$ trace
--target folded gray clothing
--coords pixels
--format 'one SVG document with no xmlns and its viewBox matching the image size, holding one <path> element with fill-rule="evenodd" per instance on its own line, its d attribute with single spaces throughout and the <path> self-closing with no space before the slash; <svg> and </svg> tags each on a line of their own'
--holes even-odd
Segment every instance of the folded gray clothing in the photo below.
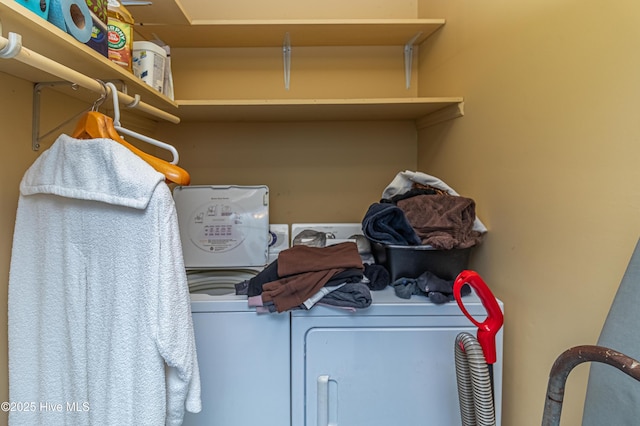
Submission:
<svg viewBox="0 0 640 426">
<path fill-rule="evenodd" d="M 370 240 L 381 244 L 398 245 L 417 245 L 421 244 L 421 240 L 407 219 L 404 212 L 399 207 L 394 204 L 388 203 L 374 203 L 369 208 L 362 221 L 362 227 L 364 235 Z"/>
<path fill-rule="evenodd" d="M 453 281 L 445 280 L 428 271 L 426 271 L 416 278 L 399 278 L 391 284 L 394 288 L 395 294 L 401 298 L 408 299 L 413 295 L 422 295 L 428 297 L 430 301 L 436 304 L 442 304 L 454 300 L 453 291 Z M 464 296 L 470 294 L 471 290 L 468 285 L 464 285 L 461 289 L 461 295 Z"/>
<path fill-rule="evenodd" d="M 369 288 L 366 284 L 359 282 L 361 283 L 348 283 L 324 296 L 319 302 L 329 305 L 341 307 L 366 308 L 371 305 L 372 299 Z"/>
</svg>

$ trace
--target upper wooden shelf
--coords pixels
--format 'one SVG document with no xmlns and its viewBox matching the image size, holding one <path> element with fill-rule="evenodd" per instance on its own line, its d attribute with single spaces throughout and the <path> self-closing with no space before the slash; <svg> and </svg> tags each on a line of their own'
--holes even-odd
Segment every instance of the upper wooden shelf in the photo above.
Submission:
<svg viewBox="0 0 640 426">
<path fill-rule="evenodd" d="M 180 0 L 162 0 L 155 1 L 151 4 L 126 5 L 127 10 L 134 16 L 135 23 L 148 23 L 179 25 L 189 25 L 191 20 L 188 15 Z"/>
<path fill-rule="evenodd" d="M 22 6 L 14 0 L 0 0 L 0 20 L 2 36 L 7 37 L 10 31 L 22 35 L 22 45 L 32 51 L 47 57 L 60 64 L 87 76 L 105 81 L 121 81 L 126 84 L 129 95 L 139 94 L 143 102 L 173 114 L 177 111 L 177 104 L 148 85 L 124 69 L 116 65 L 88 46 L 79 42 L 70 35 Z M 0 71 L 33 82 L 41 82 L 58 81 L 61 79 L 55 75 L 11 59 L 0 59 Z"/>
<path fill-rule="evenodd" d="M 172 47 L 269 47 L 282 46 L 285 33 L 289 33 L 292 46 L 341 46 L 404 45 L 417 36 L 414 44 L 420 44 L 445 24 L 445 19 L 325 19 L 211 20 L 205 20 L 189 15 L 179 0 L 163 0 L 152 5 L 126 6 L 133 15 L 136 23 L 136 32 L 146 40 L 159 38 Z"/>
<path fill-rule="evenodd" d="M 463 98 L 455 97 L 438 97 L 436 98 L 387 98 L 341 99 L 233 100 L 178 100 L 179 109 L 177 114 L 183 122 L 204 121 L 208 122 L 283 121 L 332 121 L 355 120 L 414 120 L 419 128 L 425 127 L 463 115 Z"/>
<path fill-rule="evenodd" d="M 282 47 L 285 34 L 289 34 L 291 46 L 375 46 L 404 45 L 412 40 L 416 44 L 420 44 L 446 23 L 444 19 L 329 19 L 315 20 L 306 20 L 223 20 L 193 21 L 189 24 L 145 24 L 143 20 L 135 25 L 135 31 L 141 37 L 148 40 L 159 38 L 172 47 Z"/>
<path fill-rule="evenodd" d="M 13 0 L 0 0 L 0 20 L 3 37 L 11 31 L 22 35 L 24 46 L 84 75 L 105 80 L 121 80 L 126 84 L 130 95 L 139 94 L 145 103 L 179 116 L 183 121 L 235 122 L 260 121 L 414 120 L 419 128 L 463 115 L 463 99 L 455 97 L 447 98 L 378 98 L 356 99 L 186 100 L 173 102 L 134 76 L 50 23 L 24 8 Z M 156 21 L 162 18 L 167 24 L 146 24 L 136 26 L 136 31 L 145 38 L 152 39 L 158 37 L 173 47 L 281 47 L 287 32 L 292 46 L 388 46 L 421 43 L 445 24 L 444 19 L 383 19 L 273 20 L 189 21 L 178 2 L 158 2 L 159 7 L 146 9 L 147 18 Z M 54 75 L 13 60 L 0 59 L 0 71 L 34 82 L 43 82 L 60 80 Z M 136 8 L 131 9 L 137 15 Z"/>
<path fill-rule="evenodd" d="M 445 19 L 300 19 L 278 20 L 191 20 L 177 2 L 167 2 L 164 13 L 157 9 L 155 16 L 150 8 L 138 7 L 129 7 L 136 20 L 136 32 L 138 37 L 150 40 L 158 38 L 173 48 L 205 48 L 282 47 L 287 33 L 292 47 L 312 46 L 403 46 L 409 43 L 418 45 L 445 25 Z M 183 122 L 243 122 L 375 120 L 414 120 L 419 128 L 425 127 L 463 115 L 463 99 L 455 97 L 445 98 L 381 98 L 347 99 L 254 99 L 178 100 L 179 109 L 177 114 Z"/>
</svg>

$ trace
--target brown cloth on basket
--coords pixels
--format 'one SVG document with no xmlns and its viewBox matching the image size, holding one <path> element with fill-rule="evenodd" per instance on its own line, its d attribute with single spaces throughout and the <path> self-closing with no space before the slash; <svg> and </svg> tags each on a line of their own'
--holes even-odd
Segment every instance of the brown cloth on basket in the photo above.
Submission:
<svg viewBox="0 0 640 426">
<path fill-rule="evenodd" d="M 460 249 L 472 247 L 480 242 L 481 234 L 473 229 L 475 217 L 475 201 L 465 197 L 441 194 L 419 195 L 398 201 L 397 205 L 405 214 L 408 221 L 422 241 L 422 245 L 430 245 L 437 249 Z"/>
<path fill-rule="evenodd" d="M 301 245 L 294 246 L 279 253 L 278 260 L 278 274 L 281 278 L 263 285 L 262 298 L 263 302 L 273 301 L 278 312 L 283 312 L 299 305 L 316 293 L 336 274 L 351 268 L 364 269 L 356 244 L 352 242 L 345 242 L 326 247 L 313 247 Z"/>
</svg>

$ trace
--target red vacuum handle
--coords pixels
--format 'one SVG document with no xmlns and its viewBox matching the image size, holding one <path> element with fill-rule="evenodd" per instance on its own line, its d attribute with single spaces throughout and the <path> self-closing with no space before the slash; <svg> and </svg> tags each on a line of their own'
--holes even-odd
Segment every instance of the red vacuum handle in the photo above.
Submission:
<svg viewBox="0 0 640 426">
<path fill-rule="evenodd" d="M 483 350 L 487 364 L 494 364 L 497 358 L 496 351 L 495 337 L 497 333 L 503 325 L 503 314 L 495 297 L 487 285 L 476 272 L 468 270 L 463 270 L 455 280 L 453 288 L 454 296 L 462 312 L 470 319 L 472 323 L 478 327 L 477 339 Z M 469 284 L 475 291 L 487 312 L 487 316 L 483 322 L 478 322 L 474 317 L 469 314 L 462 301 L 461 293 L 461 289 L 464 284 Z"/>
</svg>

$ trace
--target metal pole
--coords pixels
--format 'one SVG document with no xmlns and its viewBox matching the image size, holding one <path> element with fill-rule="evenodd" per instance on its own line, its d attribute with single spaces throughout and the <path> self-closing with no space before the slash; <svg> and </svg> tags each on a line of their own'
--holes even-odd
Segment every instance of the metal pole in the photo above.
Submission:
<svg viewBox="0 0 640 426">
<path fill-rule="evenodd" d="M 542 426 L 555 426 L 559 425 L 566 383 L 569 373 L 578 365 L 585 362 L 598 362 L 610 365 L 639 381 L 640 381 L 640 363 L 636 360 L 628 356 L 605 347 L 590 345 L 584 345 L 569 349 L 560 355 L 556 360 L 551 368 L 542 422 Z"/>
</svg>

